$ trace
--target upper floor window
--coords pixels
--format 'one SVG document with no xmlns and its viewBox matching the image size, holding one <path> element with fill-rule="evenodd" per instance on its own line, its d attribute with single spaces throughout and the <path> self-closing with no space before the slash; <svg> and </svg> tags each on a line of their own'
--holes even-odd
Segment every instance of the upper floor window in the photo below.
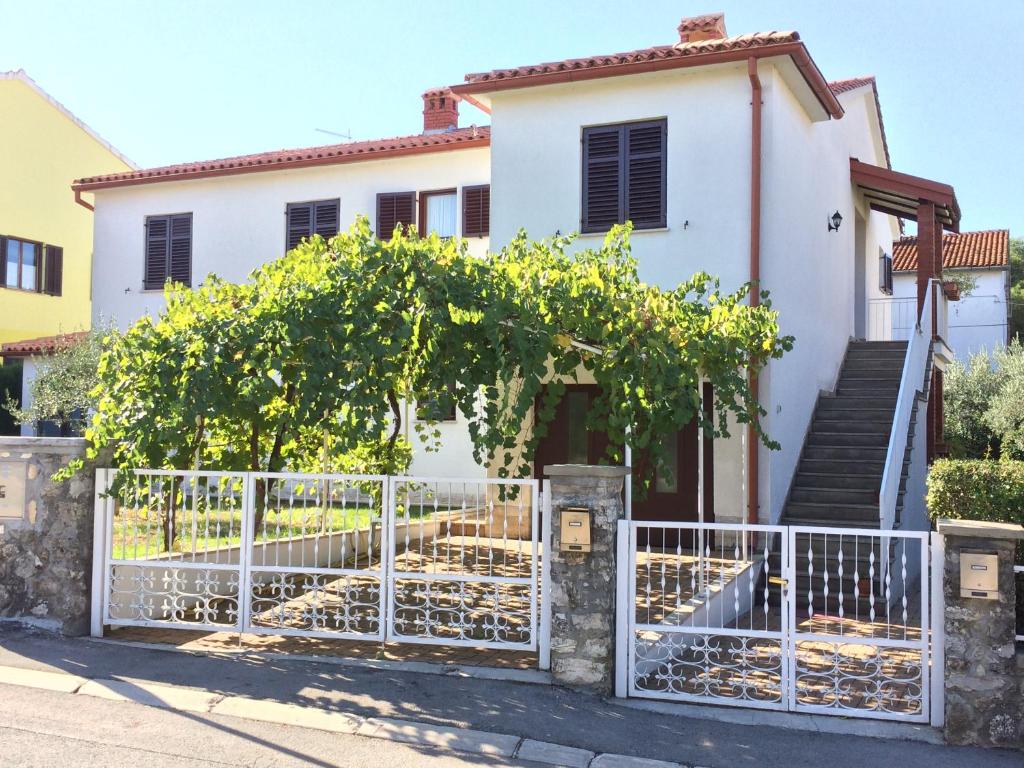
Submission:
<svg viewBox="0 0 1024 768">
<path fill-rule="evenodd" d="M 410 226 L 415 226 L 415 204 L 416 196 L 415 192 L 402 192 L 398 193 L 381 193 L 377 195 L 376 216 L 376 232 L 378 239 L 387 240 L 392 237 L 395 227 L 399 225 Z"/>
<path fill-rule="evenodd" d="M 893 266 L 891 254 L 886 253 L 881 249 L 879 249 L 879 288 L 882 293 L 889 295 L 893 295 Z"/>
<path fill-rule="evenodd" d="M 581 230 L 585 232 L 604 232 L 613 225 L 631 221 L 637 230 L 666 227 L 666 120 L 650 121 L 584 128 L 582 139 L 582 197 Z"/>
<path fill-rule="evenodd" d="M 9 236 L 0 236 L 0 284 L 4 287 L 46 293 L 52 295 L 61 295 L 62 283 L 63 251 L 61 247 Z"/>
<path fill-rule="evenodd" d="M 187 286 L 191 285 L 192 231 L 192 213 L 170 215 L 148 216 L 145 223 L 146 239 L 144 270 L 144 289 L 162 289 L 168 280 Z"/>
<path fill-rule="evenodd" d="M 339 232 L 340 212 L 340 200 L 335 199 L 287 204 L 286 211 L 287 222 L 286 229 L 286 249 L 291 250 L 300 244 L 302 240 L 317 234 L 328 240 Z"/>
<path fill-rule="evenodd" d="M 463 218 L 462 237 L 481 237 L 489 235 L 489 222 L 490 194 L 489 185 L 480 185 L 476 186 L 467 186 L 462 188 L 463 202 Z"/>
<path fill-rule="evenodd" d="M 457 194 L 455 189 L 434 191 L 420 193 L 420 235 L 425 236 L 434 232 L 444 238 L 456 236 L 457 216 Z"/>
</svg>

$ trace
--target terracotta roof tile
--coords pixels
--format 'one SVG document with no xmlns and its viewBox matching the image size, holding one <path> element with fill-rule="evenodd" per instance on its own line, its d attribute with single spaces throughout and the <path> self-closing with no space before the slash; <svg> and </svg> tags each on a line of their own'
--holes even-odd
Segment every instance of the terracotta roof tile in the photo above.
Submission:
<svg viewBox="0 0 1024 768">
<path fill-rule="evenodd" d="M 995 268 L 1008 266 L 1009 253 L 1009 231 L 1003 229 L 982 231 L 945 234 L 943 240 L 943 269 Z M 893 243 L 893 269 L 898 272 L 913 271 L 917 270 L 917 237 L 906 236 Z"/>
<path fill-rule="evenodd" d="M 75 332 L 8 343 L 0 345 L 0 356 L 7 357 L 28 357 L 43 354 L 50 354 L 61 348 L 70 346 L 82 340 L 89 334 L 85 331 Z"/>
<path fill-rule="evenodd" d="M 490 127 L 473 126 L 444 132 L 345 143 L 296 149 L 287 149 L 212 160 L 179 164 L 78 179 L 73 184 L 73 188 L 84 190 L 144 183 L 179 180 L 197 177 L 267 171 L 315 165 L 328 165 L 406 155 L 487 146 L 490 140 Z"/>
<path fill-rule="evenodd" d="M 872 87 L 879 123 L 884 153 L 888 169 L 892 167 L 891 160 L 878 93 L 876 79 L 872 74 L 868 76 L 858 77 L 829 82 L 828 85 L 830 89 L 836 96 L 868 85 Z"/>
<path fill-rule="evenodd" d="M 628 64 L 665 59 L 682 58 L 708 53 L 756 48 L 770 45 L 796 42 L 800 40 L 798 32 L 779 32 L 773 31 L 722 38 L 649 47 L 632 51 L 564 60 L 468 74 L 464 77 L 467 84 L 481 84 L 510 79 L 569 71 Z"/>
</svg>

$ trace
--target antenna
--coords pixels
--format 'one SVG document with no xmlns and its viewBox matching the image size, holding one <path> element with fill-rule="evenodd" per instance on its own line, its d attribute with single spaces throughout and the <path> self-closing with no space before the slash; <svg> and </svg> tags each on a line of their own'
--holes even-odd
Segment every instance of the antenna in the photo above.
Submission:
<svg viewBox="0 0 1024 768">
<path fill-rule="evenodd" d="M 325 129 L 319 128 L 315 128 L 315 131 L 334 136 L 351 140 L 352 138 L 350 131 L 346 133 L 342 133 Z"/>
</svg>

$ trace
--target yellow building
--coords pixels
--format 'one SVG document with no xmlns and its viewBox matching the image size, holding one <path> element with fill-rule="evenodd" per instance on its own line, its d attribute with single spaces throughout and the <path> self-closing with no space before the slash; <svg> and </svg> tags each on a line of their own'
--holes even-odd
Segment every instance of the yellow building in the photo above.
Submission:
<svg viewBox="0 0 1024 768">
<path fill-rule="evenodd" d="M 91 209 L 76 203 L 70 184 L 75 178 L 132 169 L 133 165 L 21 71 L 0 72 L 0 193 L 0 343 L 10 342 L 88 329 L 91 315 L 90 299 L 93 219 Z"/>
</svg>

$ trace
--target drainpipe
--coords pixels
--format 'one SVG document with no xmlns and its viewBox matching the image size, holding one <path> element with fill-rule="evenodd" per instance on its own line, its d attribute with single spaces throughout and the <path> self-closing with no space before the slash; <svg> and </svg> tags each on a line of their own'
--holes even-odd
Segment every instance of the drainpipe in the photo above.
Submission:
<svg viewBox="0 0 1024 768">
<path fill-rule="evenodd" d="M 751 85 L 751 174 L 749 271 L 751 284 L 750 307 L 759 306 L 760 254 L 762 106 L 762 87 L 757 68 L 757 59 L 751 56 L 748 60 L 748 75 Z M 748 477 L 747 490 L 748 522 L 755 525 L 759 522 L 758 510 L 759 498 L 759 441 L 754 424 L 749 424 L 748 429 L 747 449 Z M 748 372 L 749 387 L 756 401 L 759 396 L 759 384 L 757 374 L 752 370 Z"/>
<path fill-rule="evenodd" d="M 81 195 L 82 195 L 81 190 L 78 189 L 74 189 L 74 198 L 75 202 L 90 211 L 94 211 L 94 206 L 83 199 Z"/>
</svg>

